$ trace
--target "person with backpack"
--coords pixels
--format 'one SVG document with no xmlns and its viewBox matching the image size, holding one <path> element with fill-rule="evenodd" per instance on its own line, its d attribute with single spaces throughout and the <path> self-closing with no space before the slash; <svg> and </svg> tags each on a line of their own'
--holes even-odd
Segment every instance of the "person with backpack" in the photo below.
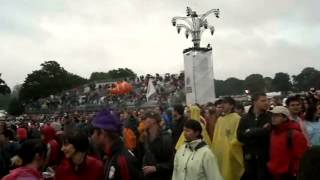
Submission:
<svg viewBox="0 0 320 180">
<path fill-rule="evenodd" d="M 307 140 L 302 132 L 300 127 L 298 123 L 294 121 L 289 120 L 290 112 L 286 107 L 280 106 L 275 106 L 272 111 L 272 129 L 270 141 L 270 158 L 267 164 L 268 169 L 274 180 L 296 180 L 299 167 L 299 163 L 304 153 L 308 148 Z"/>
</svg>

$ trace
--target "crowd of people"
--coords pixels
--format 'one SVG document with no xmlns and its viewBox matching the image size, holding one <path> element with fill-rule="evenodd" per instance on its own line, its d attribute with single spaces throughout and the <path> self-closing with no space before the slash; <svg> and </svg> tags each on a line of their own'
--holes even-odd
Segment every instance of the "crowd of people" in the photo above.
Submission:
<svg viewBox="0 0 320 180">
<path fill-rule="evenodd" d="M 157 93 L 151 99 L 157 103 L 155 104 L 174 104 L 181 103 L 184 99 L 184 95 L 183 91 L 184 85 L 184 78 L 183 73 L 180 74 L 166 74 L 162 76 L 158 74 L 154 76 L 149 75 L 143 76 L 137 77 L 139 78 L 123 79 L 133 86 L 133 91 L 127 94 L 123 95 L 113 95 L 111 91 L 112 87 L 115 82 L 96 82 L 87 84 L 83 86 L 65 91 L 58 94 L 54 94 L 49 96 L 45 98 L 40 98 L 39 100 L 35 101 L 28 102 L 26 105 L 26 110 L 29 111 L 58 110 L 75 109 L 80 106 L 89 105 L 104 105 L 115 106 L 123 104 L 130 105 L 134 106 L 138 104 L 140 105 L 147 102 L 146 96 L 149 80 L 151 78 Z"/>
<path fill-rule="evenodd" d="M 75 180 L 161 180 L 288 180 L 315 180 L 319 178 L 320 168 L 320 98 L 311 92 L 306 96 L 299 95 L 287 97 L 282 105 L 282 100 L 276 99 L 271 100 L 263 93 L 256 93 L 251 96 L 252 103 L 250 109 L 246 112 L 243 106 L 230 97 L 225 97 L 216 101 L 202 105 L 195 104 L 188 106 L 178 104 L 165 108 L 161 106 L 150 108 L 131 109 L 112 108 L 104 109 L 95 113 L 90 112 L 55 114 L 47 118 L 43 116 L 30 116 L 15 124 L 0 120 L 0 178 L 6 180 L 21 179 L 36 180 L 40 179 Z"/>
</svg>

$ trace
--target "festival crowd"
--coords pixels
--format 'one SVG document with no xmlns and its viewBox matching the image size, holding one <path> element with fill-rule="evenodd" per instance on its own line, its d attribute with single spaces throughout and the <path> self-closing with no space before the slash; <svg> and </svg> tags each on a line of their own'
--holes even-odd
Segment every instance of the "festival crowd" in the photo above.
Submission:
<svg viewBox="0 0 320 180">
<path fill-rule="evenodd" d="M 182 103 L 184 96 L 183 90 L 184 86 L 184 73 L 176 74 L 170 74 L 168 73 L 162 76 L 158 74 L 154 76 L 148 74 L 144 76 L 137 77 L 132 79 L 128 78 L 124 80 L 133 86 L 133 91 L 127 94 L 119 96 L 120 95 L 113 95 L 111 92 L 112 87 L 115 82 L 97 82 L 88 84 L 72 89 L 64 91 L 58 94 L 53 94 L 45 98 L 41 98 L 35 101 L 31 101 L 25 104 L 27 111 L 38 111 L 51 110 L 55 111 L 60 110 L 74 109 L 76 107 L 87 105 L 101 105 L 116 106 L 122 104 L 136 106 L 147 102 L 146 96 L 149 80 L 151 78 L 157 93 L 151 99 L 162 104 L 170 104 L 172 105 Z"/>
<path fill-rule="evenodd" d="M 47 118 L 43 116 L 37 119 L 26 117 L 18 123 L 13 123 L 5 121 L 0 121 L 0 177 L 4 180 L 36 180 L 45 179 L 70 180 L 239 180 L 318 180 L 320 176 L 320 98 L 314 91 L 305 96 L 296 95 L 287 97 L 283 104 L 281 99 L 270 100 L 264 93 L 251 94 L 252 105 L 247 112 L 240 102 L 236 102 L 232 97 L 225 97 L 216 101 L 202 105 L 195 104 L 190 106 L 185 106 L 178 104 L 165 108 L 160 106 L 151 108 L 112 108 L 104 109 L 95 113 L 89 112 L 56 114 Z"/>
</svg>

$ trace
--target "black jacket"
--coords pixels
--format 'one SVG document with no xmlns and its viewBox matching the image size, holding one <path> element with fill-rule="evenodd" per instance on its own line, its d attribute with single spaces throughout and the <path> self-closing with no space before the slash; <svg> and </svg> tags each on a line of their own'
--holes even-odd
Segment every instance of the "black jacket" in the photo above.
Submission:
<svg viewBox="0 0 320 180">
<path fill-rule="evenodd" d="M 156 166 L 157 171 L 145 177 L 146 180 L 171 180 L 173 169 L 173 164 L 174 154 L 173 149 L 172 138 L 169 132 L 165 131 L 163 131 L 160 136 L 153 141 L 151 142 L 145 141 L 145 151 L 143 159 L 143 166 Z"/>
<path fill-rule="evenodd" d="M 270 129 L 271 128 L 263 128 L 264 124 L 271 123 L 271 114 L 270 112 L 266 112 L 262 114 L 259 115 L 259 117 L 256 117 L 253 111 L 253 110 L 252 106 L 249 111 L 246 115 L 241 118 L 239 125 L 237 134 L 238 136 L 238 140 L 244 144 L 243 149 L 245 160 L 252 158 L 254 158 L 262 160 L 268 160 L 269 154 Z M 245 132 L 248 130 L 249 128 L 249 132 Z"/>
<path fill-rule="evenodd" d="M 113 145 L 110 151 L 110 152 L 107 153 L 106 158 L 105 164 L 104 173 L 105 180 L 139 180 L 143 179 L 143 175 L 142 173 L 141 166 L 135 157 L 131 152 L 126 149 L 121 139 L 115 143 Z"/>
<path fill-rule="evenodd" d="M 179 139 L 181 134 L 182 134 L 185 122 L 186 122 L 186 118 L 183 116 L 182 115 L 179 119 L 175 119 L 173 123 L 173 129 L 172 133 L 173 143 L 175 146 L 176 144 Z"/>
<path fill-rule="evenodd" d="M 9 153 L 4 146 L 0 144 L 0 179 L 6 175 L 9 174 L 10 167 L 11 163 L 10 159 L 10 155 Z"/>
<path fill-rule="evenodd" d="M 267 170 L 266 165 L 269 159 L 269 155 L 270 133 L 271 133 L 270 128 L 263 128 L 267 123 L 271 124 L 271 113 L 267 112 L 260 114 L 257 118 L 255 115 L 252 106 L 248 113 L 241 118 L 238 129 L 237 134 L 238 140 L 243 144 L 243 148 L 246 172 L 257 174 L 255 178 L 260 179 L 259 177 L 266 176 Z"/>
</svg>

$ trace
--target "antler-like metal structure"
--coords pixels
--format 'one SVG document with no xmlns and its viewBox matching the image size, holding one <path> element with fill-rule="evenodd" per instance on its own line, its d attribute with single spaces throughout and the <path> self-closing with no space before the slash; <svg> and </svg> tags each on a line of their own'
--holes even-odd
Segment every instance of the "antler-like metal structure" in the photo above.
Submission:
<svg viewBox="0 0 320 180">
<path fill-rule="evenodd" d="M 210 30 L 211 34 L 212 35 L 213 35 L 215 30 L 214 26 L 209 25 L 207 21 L 206 17 L 211 14 L 212 14 L 213 12 L 218 19 L 220 13 L 219 9 L 212 9 L 203 14 L 202 14 L 198 16 L 195 10 L 194 12 L 190 7 L 187 7 L 186 13 L 188 17 L 173 17 L 172 20 L 172 25 L 176 27 L 179 34 L 181 31 L 181 29 L 185 29 L 185 35 L 187 39 L 191 33 L 193 45 L 195 46 L 193 47 L 200 47 L 201 36 L 204 31 L 208 29 Z"/>
</svg>

